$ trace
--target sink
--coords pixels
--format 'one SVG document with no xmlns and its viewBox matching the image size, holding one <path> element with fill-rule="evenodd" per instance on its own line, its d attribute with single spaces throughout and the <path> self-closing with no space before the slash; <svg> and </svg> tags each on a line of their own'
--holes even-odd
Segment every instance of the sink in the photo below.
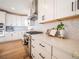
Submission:
<svg viewBox="0 0 79 59">
<path fill-rule="evenodd" d="M 30 32 L 25 32 L 32 35 L 35 34 L 42 34 L 44 32 L 38 31 L 28 31 Z"/>
</svg>

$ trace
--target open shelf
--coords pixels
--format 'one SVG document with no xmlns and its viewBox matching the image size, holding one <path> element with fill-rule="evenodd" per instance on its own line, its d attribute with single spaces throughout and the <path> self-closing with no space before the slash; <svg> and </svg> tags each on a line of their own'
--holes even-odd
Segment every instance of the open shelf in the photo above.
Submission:
<svg viewBox="0 0 79 59">
<path fill-rule="evenodd" d="M 67 20 L 65 21 L 69 20 L 73 20 L 77 18 L 79 18 L 79 15 L 74 15 L 76 16 L 70 16 L 57 19 L 53 19 L 41 21 L 40 24 L 52 23 L 53 22 L 63 21 Z"/>
</svg>

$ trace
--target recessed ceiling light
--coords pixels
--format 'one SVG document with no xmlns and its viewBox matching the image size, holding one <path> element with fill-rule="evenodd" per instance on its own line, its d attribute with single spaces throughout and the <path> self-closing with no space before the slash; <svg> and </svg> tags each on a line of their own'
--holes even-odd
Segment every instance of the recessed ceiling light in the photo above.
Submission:
<svg viewBox="0 0 79 59">
<path fill-rule="evenodd" d="M 10 8 L 13 10 L 15 10 L 15 8 Z"/>
</svg>

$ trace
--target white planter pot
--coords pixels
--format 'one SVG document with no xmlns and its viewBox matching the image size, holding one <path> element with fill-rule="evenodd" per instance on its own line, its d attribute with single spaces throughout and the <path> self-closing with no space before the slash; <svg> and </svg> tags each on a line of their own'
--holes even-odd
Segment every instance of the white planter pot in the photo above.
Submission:
<svg viewBox="0 0 79 59">
<path fill-rule="evenodd" d="M 64 30 L 59 30 L 60 37 L 64 37 Z"/>
<path fill-rule="evenodd" d="M 58 30 L 51 30 L 50 33 L 50 35 L 55 36 L 57 31 Z"/>
</svg>

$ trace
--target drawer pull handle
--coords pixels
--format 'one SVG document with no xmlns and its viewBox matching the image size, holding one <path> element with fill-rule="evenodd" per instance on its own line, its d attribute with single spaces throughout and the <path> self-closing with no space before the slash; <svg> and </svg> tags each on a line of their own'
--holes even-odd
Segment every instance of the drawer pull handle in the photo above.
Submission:
<svg viewBox="0 0 79 59">
<path fill-rule="evenodd" d="M 39 44 L 40 46 L 44 47 L 46 47 L 41 44 Z"/>
<path fill-rule="evenodd" d="M 45 59 L 44 55 L 43 57 L 41 53 L 38 54 L 40 55 L 42 59 Z"/>
<path fill-rule="evenodd" d="M 74 2 L 72 2 L 72 11 L 74 11 L 74 10 L 73 7 L 74 9 L 73 5 L 74 7 Z"/>
</svg>

